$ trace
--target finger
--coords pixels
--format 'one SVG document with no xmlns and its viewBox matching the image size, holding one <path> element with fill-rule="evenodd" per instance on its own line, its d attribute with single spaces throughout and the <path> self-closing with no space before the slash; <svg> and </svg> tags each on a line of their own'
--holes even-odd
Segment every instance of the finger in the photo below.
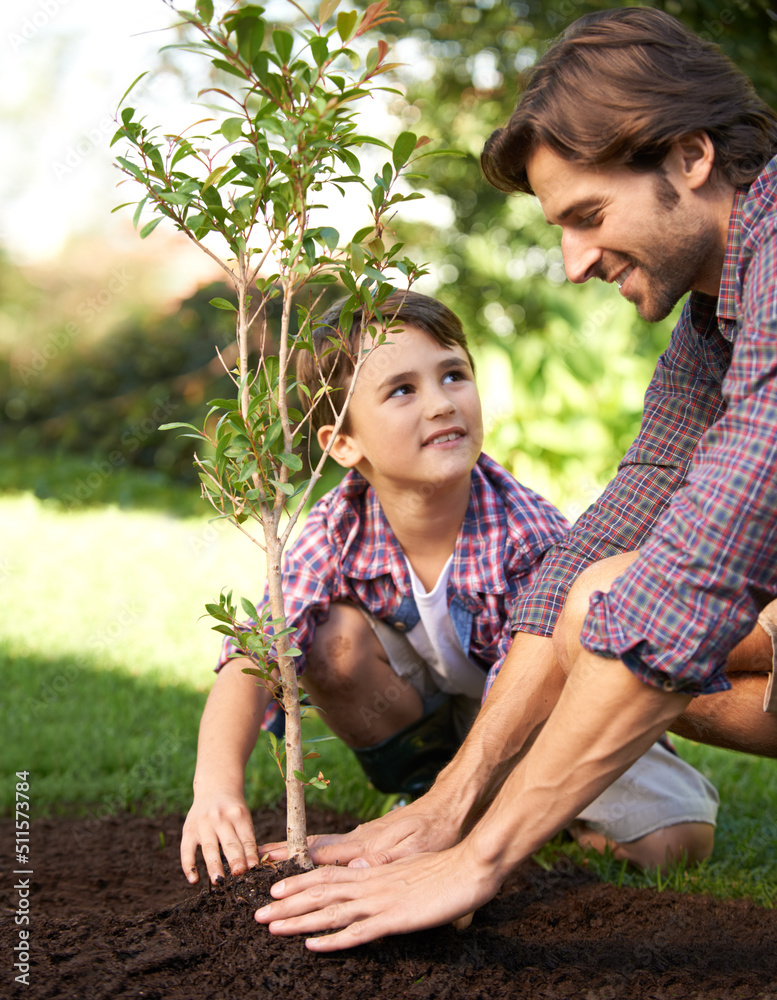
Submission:
<svg viewBox="0 0 777 1000">
<path fill-rule="evenodd" d="M 196 884 L 199 880 L 199 873 L 196 864 L 196 850 L 198 842 L 196 838 L 192 837 L 184 830 L 180 848 L 180 857 L 182 870 L 187 879 L 190 884 Z"/>
<path fill-rule="evenodd" d="M 258 853 L 261 858 L 266 858 L 272 861 L 281 861 L 287 859 L 287 848 L 286 841 L 281 841 L 263 844 L 258 846 Z"/>
<path fill-rule="evenodd" d="M 305 943 L 306 947 L 313 952 L 324 953 L 343 950 L 367 943 L 392 932 L 386 929 L 380 917 L 374 917 L 359 921 L 355 921 L 339 931 L 320 937 L 308 938 Z"/>
<path fill-rule="evenodd" d="M 361 872 L 357 870 L 344 868 L 322 868 L 286 879 L 273 885 L 270 891 L 276 900 L 255 911 L 256 922 L 268 924 L 273 921 L 282 921 L 302 915 L 314 915 L 328 907 L 337 906 L 350 901 L 354 894 L 359 894 L 353 885 L 363 880 L 362 876 L 371 874 L 369 870 Z M 333 917 L 330 912 L 328 919 L 310 928 L 320 930 L 336 925 L 327 921 Z M 359 914 L 353 914 L 354 920 Z"/>
<path fill-rule="evenodd" d="M 463 916 L 452 921 L 453 927 L 458 931 L 466 930 L 472 922 L 475 910 Z"/>
<path fill-rule="evenodd" d="M 245 870 L 257 866 L 260 860 L 256 843 L 252 820 L 249 814 L 239 819 L 235 826 L 235 833 L 239 842 L 239 848 L 235 843 L 235 857 L 239 865 L 243 866 L 242 871 L 235 868 L 232 861 L 229 862 L 231 874 L 240 874 Z M 229 860 L 230 854 L 225 848 L 225 853 Z"/>
<path fill-rule="evenodd" d="M 206 842 L 201 842 L 201 849 L 210 881 L 213 883 L 219 878 L 223 878 L 224 876 L 218 840 L 214 841 L 211 840 Z"/>
</svg>

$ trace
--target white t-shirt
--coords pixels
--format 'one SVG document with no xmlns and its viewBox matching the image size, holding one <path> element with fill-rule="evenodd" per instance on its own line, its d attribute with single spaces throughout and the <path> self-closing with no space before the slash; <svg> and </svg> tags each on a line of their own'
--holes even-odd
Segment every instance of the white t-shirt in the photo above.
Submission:
<svg viewBox="0 0 777 1000">
<path fill-rule="evenodd" d="M 428 593 L 407 560 L 414 597 L 421 619 L 406 635 L 412 646 L 426 662 L 432 675 L 440 690 L 450 694 L 461 694 L 473 699 L 481 699 L 485 683 L 485 674 L 469 660 L 462 648 L 449 613 L 447 602 L 447 588 L 453 556 L 446 563 L 432 591 Z"/>
</svg>

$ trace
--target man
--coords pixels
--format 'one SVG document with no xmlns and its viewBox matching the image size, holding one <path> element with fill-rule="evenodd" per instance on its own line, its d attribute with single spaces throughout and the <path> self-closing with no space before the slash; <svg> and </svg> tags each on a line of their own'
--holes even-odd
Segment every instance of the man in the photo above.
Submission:
<svg viewBox="0 0 777 1000">
<path fill-rule="evenodd" d="M 468 738 L 427 795 L 396 814 L 359 828 L 345 838 L 314 838 L 314 860 L 350 862 L 351 868 L 325 868 L 282 883 L 274 891 L 278 901 L 256 913 L 278 935 L 343 928 L 306 944 L 322 952 L 463 917 L 494 895 L 507 873 L 577 814 L 668 728 L 711 744 L 777 757 L 777 700 L 772 691 L 772 601 L 777 595 L 777 203 L 777 115 L 755 95 L 747 79 L 716 49 L 658 10 L 626 7 L 579 18 L 539 63 L 510 123 L 491 137 L 483 154 L 484 173 L 497 188 L 536 194 L 550 223 L 561 226 L 566 271 L 573 282 L 595 278 L 615 283 L 648 321 L 665 317 L 684 293 L 692 292 L 648 389 L 641 431 L 603 495 L 550 554 L 533 589 L 514 609 L 514 644 Z"/>
</svg>

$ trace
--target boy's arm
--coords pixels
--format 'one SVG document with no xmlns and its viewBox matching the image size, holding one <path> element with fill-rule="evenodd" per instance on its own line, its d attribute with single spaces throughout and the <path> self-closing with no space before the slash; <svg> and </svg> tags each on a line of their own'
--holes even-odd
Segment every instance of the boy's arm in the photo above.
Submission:
<svg viewBox="0 0 777 1000">
<path fill-rule="evenodd" d="M 564 684 L 564 675 L 556 663 L 550 639 L 531 635 L 517 634 L 500 672 L 466 740 L 452 761 L 440 774 L 429 792 L 415 802 L 359 827 L 346 835 L 322 835 L 309 837 L 312 859 L 319 864 L 366 862 L 370 866 L 384 864 L 415 853 L 442 850 L 455 844 L 488 804 L 519 759 L 534 739 L 555 705 Z M 261 847 L 274 860 L 285 857 L 285 845 L 275 844 Z"/>
<path fill-rule="evenodd" d="M 204 708 L 199 731 L 197 761 L 193 783 L 194 799 L 184 825 L 180 853 L 182 868 L 190 884 L 200 880 L 195 863 L 196 849 L 200 845 L 211 882 L 224 874 L 219 849 L 223 850 L 233 874 L 239 874 L 259 862 L 252 820 L 244 798 L 245 767 L 257 740 L 262 720 L 271 699 L 269 692 L 253 675 L 242 673 L 242 667 L 255 666 L 247 657 L 228 660 L 219 671 Z"/>
</svg>

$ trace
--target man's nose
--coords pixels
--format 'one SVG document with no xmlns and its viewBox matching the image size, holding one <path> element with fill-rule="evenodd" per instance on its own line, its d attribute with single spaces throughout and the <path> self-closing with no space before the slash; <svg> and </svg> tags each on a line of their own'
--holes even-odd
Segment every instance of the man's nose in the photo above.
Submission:
<svg viewBox="0 0 777 1000">
<path fill-rule="evenodd" d="M 571 231 L 565 231 L 562 236 L 562 250 L 566 274 L 569 280 L 575 283 L 582 283 L 595 276 L 596 268 L 602 258 L 602 251 L 589 236 Z"/>
</svg>

